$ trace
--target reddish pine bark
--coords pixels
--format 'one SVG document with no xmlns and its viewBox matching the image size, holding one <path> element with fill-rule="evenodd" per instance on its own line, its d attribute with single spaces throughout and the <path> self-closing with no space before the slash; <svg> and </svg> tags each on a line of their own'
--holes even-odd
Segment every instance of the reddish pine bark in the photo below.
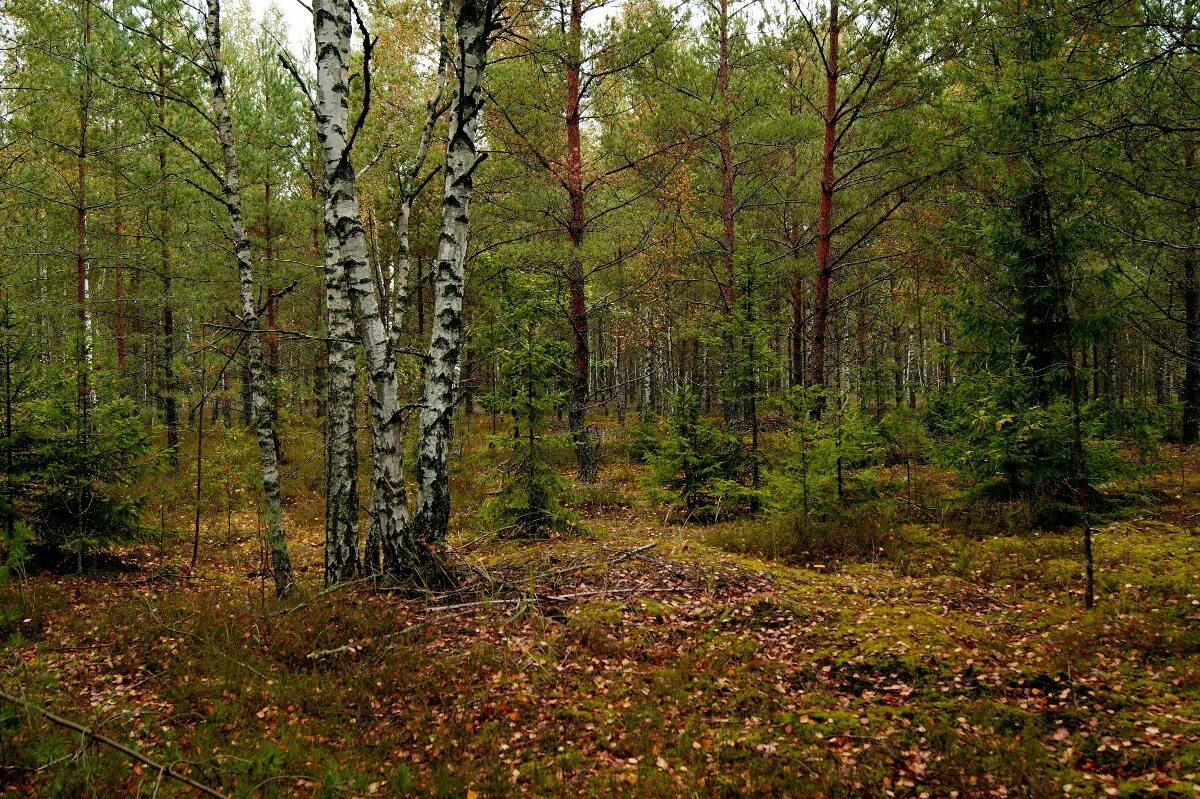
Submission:
<svg viewBox="0 0 1200 799">
<path fill-rule="evenodd" d="M 817 247 L 818 266 L 813 307 L 813 327 L 808 379 L 808 385 L 821 385 L 824 380 L 826 337 L 829 313 L 829 295 L 833 268 L 831 248 L 837 108 L 837 93 L 839 32 L 837 0 L 830 0 L 830 19 L 826 73 L 826 94 L 820 208 Z"/>
</svg>

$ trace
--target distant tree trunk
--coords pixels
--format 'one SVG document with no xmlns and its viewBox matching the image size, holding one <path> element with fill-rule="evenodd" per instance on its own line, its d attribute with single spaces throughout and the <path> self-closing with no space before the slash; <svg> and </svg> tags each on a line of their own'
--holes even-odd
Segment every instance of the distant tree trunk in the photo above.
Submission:
<svg viewBox="0 0 1200 799">
<path fill-rule="evenodd" d="M 721 189 L 720 217 L 721 221 L 721 280 L 720 289 L 725 328 L 723 336 L 726 364 L 732 365 L 738 348 L 734 339 L 735 268 L 734 261 L 735 231 L 735 172 L 730 131 L 732 120 L 729 105 L 730 72 L 729 37 L 730 16 L 728 0 L 718 0 L 718 53 L 717 90 L 723 116 L 717 135 Z M 722 394 L 723 411 L 727 424 L 737 420 L 740 416 L 736 391 L 727 383 Z"/>
<path fill-rule="evenodd" d="M 178 383 L 174 367 L 174 345 L 173 280 L 169 245 L 167 241 L 170 225 L 164 220 L 159 232 L 162 239 L 160 243 L 159 261 L 161 288 L 161 386 L 160 390 L 169 458 L 173 466 L 178 466 L 179 426 L 178 399 L 176 395 Z"/>
<path fill-rule="evenodd" d="M 1196 258 L 1190 253 L 1183 260 L 1184 278 L 1182 288 L 1185 317 L 1185 352 L 1184 379 L 1180 396 L 1183 407 L 1181 442 L 1186 445 L 1195 444 L 1200 436 L 1200 286 L 1197 282 Z"/>
<path fill-rule="evenodd" d="M 790 298 L 792 317 L 789 345 L 790 358 L 789 387 L 803 385 L 807 380 L 806 361 L 807 342 L 806 337 L 806 316 L 804 282 L 801 275 L 797 274 L 792 283 L 790 290 Z M 798 225 L 789 230 L 791 241 L 791 251 L 793 259 L 799 260 L 799 232 Z"/>
<path fill-rule="evenodd" d="M 89 132 L 92 98 L 90 73 L 84 69 L 84 78 L 80 91 L 78 114 L 78 150 L 76 154 L 76 180 L 76 298 L 78 325 L 77 366 L 77 390 L 80 410 L 85 414 L 93 399 L 90 375 L 92 368 L 93 348 L 90 309 L 90 260 L 88 236 L 88 216 L 89 208 L 87 187 L 89 148 Z M 91 21 L 91 2 L 82 2 L 82 50 L 86 51 L 90 46 L 92 38 Z"/>
<path fill-rule="evenodd" d="M 249 238 L 245 225 L 240 190 L 240 173 L 232 123 L 226 101 L 225 75 L 222 58 L 219 0 L 208 0 L 205 27 L 209 79 L 213 103 L 213 113 L 222 154 L 223 177 L 225 202 L 231 225 L 235 255 L 237 261 L 242 326 L 246 334 L 248 371 L 250 380 L 254 430 L 258 439 L 262 483 L 266 511 L 267 533 L 272 562 L 272 573 L 277 596 L 284 596 L 292 589 L 294 581 L 282 517 L 282 501 L 276 449 L 274 417 L 267 393 L 267 377 L 263 360 L 263 336 L 256 304 Z"/>
<path fill-rule="evenodd" d="M 161 284 L 161 379 L 160 394 L 166 434 L 166 442 L 171 465 L 177 467 L 179 463 L 178 452 L 179 445 L 178 380 L 175 372 L 173 288 L 173 281 L 170 246 L 171 221 L 167 203 L 167 152 L 165 142 L 160 142 L 157 155 L 160 185 L 160 199 L 158 235 L 159 239 L 159 277 Z M 160 47 L 156 73 L 157 88 L 159 93 L 157 100 L 158 127 L 166 130 L 167 77 L 165 63 L 165 54 Z M 160 25 L 159 36 L 164 36 Z"/>
<path fill-rule="evenodd" d="M 418 499 L 414 523 L 416 540 L 435 547 L 443 542 L 448 532 L 451 507 L 447 450 L 456 398 L 462 331 L 462 309 L 469 228 L 469 210 L 473 192 L 473 173 L 483 157 L 476 151 L 482 108 L 482 84 L 493 23 L 492 0 L 462 0 L 455 23 L 457 86 L 449 120 L 439 246 L 434 272 L 434 307 L 423 392 L 417 460 Z"/>
<path fill-rule="evenodd" d="M 249 367 L 244 361 L 241 367 L 240 398 L 241 396 L 241 418 L 244 425 L 249 428 L 253 428 L 253 405 L 251 395 L 251 383 Z"/>
<path fill-rule="evenodd" d="M 128 390 L 128 385 L 124 380 L 127 363 L 125 274 L 125 238 L 124 217 L 122 211 L 122 197 L 120 189 L 120 175 L 114 175 L 113 209 L 114 217 L 113 230 L 116 248 L 114 271 L 114 300 L 113 329 L 116 347 L 118 375 L 121 379 L 122 390 Z"/>
<path fill-rule="evenodd" d="M 833 267 L 831 250 L 835 160 L 836 155 L 837 99 L 837 83 L 839 75 L 839 37 L 838 0 L 830 0 L 828 45 L 825 63 L 826 92 L 824 120 L 824 136 L 817 246 L 817 273 L 814 298 L 808 385 L 824 385 L 826 338 L 830 306 L 829 298 Z M 815 414 L 821 413 L 818 405 Z"/>
</svg>

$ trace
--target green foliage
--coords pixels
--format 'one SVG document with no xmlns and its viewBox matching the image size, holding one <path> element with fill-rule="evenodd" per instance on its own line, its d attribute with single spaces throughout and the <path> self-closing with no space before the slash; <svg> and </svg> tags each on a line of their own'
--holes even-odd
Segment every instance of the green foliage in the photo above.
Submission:
<svg viewBox="0 0 1200 799">
<path fill-rule="evenodd" d="M 905 407 L 901 406 L 893 409 L 883 417 L 878 426 L 878 435 L 888 461 L 896 463 L 924 459 L 930 445 L 929 436 L 918 414 Z"/>
<path fill-rule="evenodd" d="M 708 543 L 730 552 L 752 555 L 793 564 L 818 565 L 823 568 L 835 568 L 843 561 L 884 561 L 906 574 L 914 572 L 914 560 L 937 546 L 937 541 L 919 526 L 903 523 L 876 502 L 868 506 L 839 509 L 818 520 L 800 511 L 779 514 L 767 519 L 713 529 L 707 537 Z"/>
<path fill-rule="evenodd" d="M 18 510 L 29 523 L 41 545 L 80 557 L 119 541 L 128 541 L 137 533 L 139 501 L 123 498 L 121 489 L 130 486 L 143 466 L 151 444 L 137 421 L 133 399 L 121 398 L 81 411 L 67 389 L 33 406 L 22 432 L 17 472 L 13 477 L 17 484 Z"/>
<path fill-rule="evenodd" d="M 750 498 L 753 493 L 741 483 L 746 458 L 739 438 L 700 418 L 698 397 L 686 385 L 671 398 L 672 411 L 667 431 L 653 451 L 645 454 L 651 469 L 651 484 L 667 489 L 683 500 L 689 519 L 704 521 L 715 519 L 723 509 L 728 510 Z"/>
<path fill-rule="evenodd" d="M 0 463 L 5 479 L 0 509 L 6 517 L 8 530 L 18 518 L 29 526 L 34 544 L 58 553 L 74 555 L 80 565 L 85 554 L 133 537 L 138 531 L 138 503 L 123 495 L 138 475 L 151 446 L 141 426 L 135 402 L 129 397 L 97 403 L 93 387 L 81 397 L 78 382 L 68 373 L 43 369 L 23 346 L 23 324 L 6 301 L 0 316 L 0 361 L 4 367 L 0 393 Z"/>
<path fill-rule="evenodd" d="M 1109 438 L 1118 439 L 1138 453 L 1139 459 L 1143 463 L 1161 446 L 1171 422 L 1171 413 L 1178 410 L 1178 406 L 1152 406 L 1142 402 L 1131 404 L 1119 404 L 1105 401 L 1089 404 L 1087 416 L 1095 418 L 1095 434 Z"/>
<path fill-rule="evenodd" d="M 485 508 L 485 514 L 491 516 L 499 528 L 525 536 L 535 536 L 571 526 L 574 517 L 561 505 L 569 484 L 554 470 L 553 451 L 569 444 L 569 438 L 550 432 L 549 419 L 564 399 L 563 379 L 567 372 L 569 349 L 563 342 L 545 334 L 548 298 L 533 285 L 509 288 L 509 301 L 503 305 L 501 319 L 484 334 L 492 340 L 499 369 L 495 390 L 484 397 L 484 407 L 512 415 L 512 435 L 494 437 L 493 443 L 508 455 L 502 465 L 506 477 L 499 493 Z"/>
<path fill-rule="evenodd" d="M 825 409 L 820 419 L 813 419 L 813 410 L 824 406 L 827 401 L 820 387 L 795 387 L 784 398 L 785 406 L 795 420 L 792 434 L 767 476 L 768 493 L 773 507 L 778 510 L 800 510 L 804 513 L 822 517 L 851 497 L 861 498 L 874 494 L 873 468 L 882 462 L 882 450 L 878 433 L 869 419 L 863 417 L 858 409 L 841 401 Z"/>
<path fill-rule="evenodd" d="M 659 424 L 653 421 L 640 421 L 632 427 L 629 449 L 630 458 L 636 462 L 649 463 L 651 458 L 657 453 L 662 436 L 662 432 Z"/>
<path fill-rule="evenodd" d="M 1034 499 L 1040 506 L 1039 515 L 1068 519 L 1077 496 L 1071 482 L 1076 473 L 1072 408 L 1068 399 L 1060 396 L 1044 404 L 1027 405 L 1020 401 L 1025 392 L 1020 380 L 986 381 L 979 379 L 966 381 L 942 393 L 927 414 L 942 443 L 937 452 L 945 464 L 957 468 L 977 495 L 1001 499 Z M 1116 474 L 1121 463 L 1115 442 L 1102 439 L 1102 417 L 1093 403 L 1086 403 L 1080 412 L 1084 451 L 1083 474 L 1092 486 Z"/>
</svg>

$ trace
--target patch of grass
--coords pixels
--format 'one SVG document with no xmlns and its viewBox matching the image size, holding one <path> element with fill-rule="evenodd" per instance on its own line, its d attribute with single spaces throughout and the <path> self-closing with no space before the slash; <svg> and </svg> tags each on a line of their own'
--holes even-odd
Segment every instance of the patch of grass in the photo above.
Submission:
<svg viewBox="0 0 1200 799">
<path fill-rule="evenodd" d="M 870 510 L 848 509 L 825 518 L 816 518 L 800 513 L 781 514 L 777 516 L 710 527 L 706 534 L 706 543 L 725 551 L 793 564 L 833 568 L 850 561 L 883 562 L 891 564 L 903 573 L 923 572 L 933 565 L 925 556 L 937 550 L 939 543 L 923 526 L 894 521 Z"/>
</svg>

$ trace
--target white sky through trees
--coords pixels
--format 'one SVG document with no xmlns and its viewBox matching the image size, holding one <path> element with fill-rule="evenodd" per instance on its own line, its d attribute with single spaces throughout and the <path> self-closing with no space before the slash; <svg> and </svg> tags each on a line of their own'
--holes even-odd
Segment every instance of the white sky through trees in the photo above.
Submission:
<svg viewBox="0 0 1200 799">
<path fill-rule="evenodd" d="M 249 7 L 255 19 L 263 20 L 271 9 L 275 8 L 281 14 L 286 26 L 288 34 L 286 44 L 293 55 L 302 63 L 312 57 L 312 18 L 310 10 L 306 7 L 307 3 L 302 4 L 296 0 L 248 0 Z"/>
</svg>

